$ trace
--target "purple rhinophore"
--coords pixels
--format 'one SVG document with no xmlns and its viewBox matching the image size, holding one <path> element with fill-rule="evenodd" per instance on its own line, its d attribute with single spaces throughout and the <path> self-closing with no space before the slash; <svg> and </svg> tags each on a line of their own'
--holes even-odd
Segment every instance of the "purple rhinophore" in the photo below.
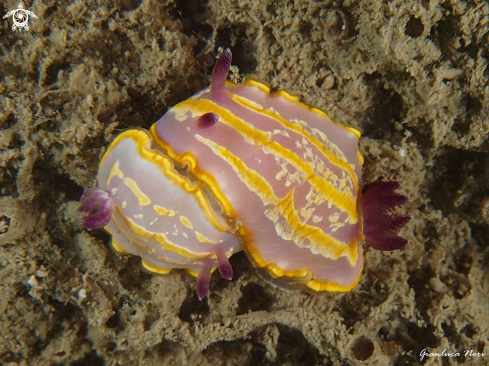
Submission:
<svg viewBox="0 0 489 366">
<path fill-rule="evenodd" d="M 83 223 L 88 230 L 98 229 L 102 228 L 108 224 L 111 218 L 114 206 L 109 194 L 107 191 L 97 188 L 90 188 L 85 191 L 80 200 L 82 204 L 77 211 L 87 214 L 83 219 Z"/>
<path fill-rule="evenodd" d="M 412 216 L 399 214 L 392 211 L 397 207 L 401 207 L 410 199 L 406 196 L 395 193 L 395 190 L 401 187 L 401 183 L 394 181 L 380 182 L 371 187 L 362 197 L 363 233 L 367 244 L 376 249 L 385 251 L 389 251 L 404 248 L 410 241 L 397 235 L 400 229 L 406 225 L 410 220 Z"/>
<path fill-rule="evenodd" d="M 204 114 L 200 117 L 199 118 L 197 123 L 200 128 L 205 129 L 209 128 L 216 124 L 219 118 L 219 117 L 216 113 L 210 112 L 211 113 L 206 113 Z"/>
<path fill-rule="evenodd" d="M 220 57 L 217 61 L 215 65 L 212 73 L 211 84 L 211 92 L 213 96 L 221 101 L 226 101 L 227 97 L 225 86 L 225 82 L 228 74 L 232 59 L 232 55 L 231 51 L 228 47 Z"/>
<path fill-rule="evenodd" d="M 202 268 L 198 275 L 196 282 L 196 290 L 199 300 L 201 300 L 207 296 L 209 292 L 210 283 L 212 266 L 212 261 L 204 259 L 202 262 Z"/>
<path fill-rule="evenodd" d="M 227 280 L 232 280 L 233 276 L 233 270 L 232 266 L 229 261 L 222 248 L 217 248 L 216 251 L 217 261 L 218 265 L 218 269 L 221 276 L 222 277 Z"/>
</svg>

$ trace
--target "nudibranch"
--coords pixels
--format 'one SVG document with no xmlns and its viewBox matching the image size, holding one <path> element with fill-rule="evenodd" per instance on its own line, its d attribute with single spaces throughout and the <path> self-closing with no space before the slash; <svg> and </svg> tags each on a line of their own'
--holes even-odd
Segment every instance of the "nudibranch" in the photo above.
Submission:
<svg viewBox="0 0 489 366">
<path fill-rule="evenodd" d="M 84 218 L 88 228 L 105 227 L 112 234 L 114 247 L 121 252 L 141 255 L 145 268 L 158 273 L 165 273 L 174 267 L 186 268 L 190 273 L 198 276 L 197 287 L 200 299 L 207 293 L 210 272 L 217 266 L 224 278 L 232 270 L 227 258 L 243 248 L 255 266 L 286 287 L 297 287 L 318 291 L 341 292 L 349 291 L 358 283 L 363 265 L 362 241 L 379 250 L 401 249 L 409 242 L 396 234 L 410 220 L 410 216 L 395 213 L 394 209 L 403 205 L 409 198 L 395 192 L 401 185 L 396 182 L 385 182 L 372 186 L 362 198 L 362 157 L 358 148 L 359 130 L 332 121 L 324 111 L 301 104 L 295 95 L 283 90 L 271 94 L 268 84 L 249 78 L 238 85 L 226 80 L 232 60 L 231 50 L 226 49 L 214 67 L 210 87 L 173 107 L 147 131 L 133 130 L 122 133 L 110 146 L 100 166 L 98 189 L 86 191 L 82 211 L 92 213 Z"/>
<path fill-rule="evenodd" d="M 218 266 L 221 275 L 228 280 L 232 279 L 233 271 L 228 259 L 234 253 L 242 250 L 242 244 L 233 233 L 233 229 L 223 215 L 208 198 L 203 186 L 197 182 L 193 182 L 186 172 L 176 169 L 172 161 L 154 146 L 154 139 L 146 130 L 132 129 L 122 133 L 111 144 L 101 161 L 98 176 L 99 188 L 88 189 L 81 198 L 82 204 L 79 210 L 85 213 L 93 213 L 84 217 L 84 224 L 88 229 L 105 228 L 112 236 L 112 246 L 118 253 L 127 253 L 140 256 L 145 269 L 156 274 L 168 274 L 172 268 L 183 268 L 192 275 L 197 277 L 196 290 L 200 300 L 208 293 L 211 272 Z"/>
</svg>

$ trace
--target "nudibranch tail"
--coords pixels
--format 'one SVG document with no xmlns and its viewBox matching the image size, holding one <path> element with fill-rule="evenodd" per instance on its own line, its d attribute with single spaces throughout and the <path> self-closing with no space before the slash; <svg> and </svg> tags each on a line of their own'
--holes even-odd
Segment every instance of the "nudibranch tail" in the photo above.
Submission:
<svg viewBox="0 0 489 366">
<path fill-rule="evenodd" d="M 98 188 L 87 189 L 80 199 L 82 204 L 77 211 L 87 214 L 83 219 L 83 222 L 86 228 L 90 230 L 99 229 L 105 226 L 109 223 L 114 208 L 114 204 L 108 192 Z"/>
<path fill-rule="evenodd" d="M 393 181 L 378 183 L 370 188 L 362 197 L 363 231 L 365 242 L 374 248 L 385 251 L 389 251 L 404 248 L 410 241 L 397 235 L 400 229 L 406 225 L 410 220 L 412 216 L 393 213 L 394 209 L 403 205 L 410 199 L 406 196 L 396 193 L 395 190 L 401 187 L 400 183 Z"/>
<path fill-rule="evenodd" d="M 232 55 L 231 51 L 228 47 L 220 57 L 217 61 L 214 67 L 212 75 L 211 86 L 211 93 L 213 97 L 218 99 L 225 98 L 226 96 L 225 82 L 228 74 L 232 59 Z"/>
</svg>

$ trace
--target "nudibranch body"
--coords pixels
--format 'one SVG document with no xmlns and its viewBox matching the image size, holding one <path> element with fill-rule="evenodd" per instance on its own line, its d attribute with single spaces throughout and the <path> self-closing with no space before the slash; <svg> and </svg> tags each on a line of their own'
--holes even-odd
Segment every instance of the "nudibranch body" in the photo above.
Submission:
<svg viewBox="0 0 489 366">
<path fill-rule="evenodd" d="M 360 195 L 362 158 L 358 151 L 359 131 L 332 122 L 324 112 L 300 104 L 296 97 L 285 91 L 270 94 L 268 85 L 248 78 L 240 85 L 224 83 L 229 65 L 223 65 L 224 75 L 214 73 L 211 88 L 173 107 L 151 129 L 156 141 L 171 158 L 187 168 L 213 193 L 227 217 L 240 223 L 238 232 L 250 257 L 257 266 L 265 269 L 274 277 L 286 282 L 299 282 L 314 290 L 343 291 L 351 289 L 357 282 L 362 268 L 363 260 L 359 239 L 363 239 L 357 204 Z M 217 116 L 213 125 L 202 124 L 202 117 L 210 114 Z M 225 53 L 221 58 L 222 62 L 229 55 Z"/>
<path fill-rule="evenodd" d="M 216 64 L 212 76 L 211 87 L 176 105 L 151 127 L 150 135 L 140 130 L 126 132 L 116 139 L 103 159 L 99 174 L 99 180 L 107 201 L 85 208 L 85 213 L 98 206 L 100 210 L 85 218 L 88 224 L 102 216 L 109 222 L 106 228 L 113 234 L 115 248 L 141 256 L 146 267 L 151 270 L 170 267 L 159 263 L 165 257 L 194 273 L 208 273 L 220 260 L 224 272 L 230 268 L 226 258 L 243 247 L 255 266 L 261 268 L 282 284 L 307 288 L 316 291 L 349 291 L 358 283 L 363 264 L 361 240 L 382 251 L 403 248 L 408 241 L 397 236 L 397 231 L 409 221 L 410 216 L 391 213 L 393 209 L 405 203 L 408 197 L 394 193 L 400 185 L 396 182 L 381 183 L 367 191 L 362 200 L 362 157 L 358 149 L 359 131 L 331 121 L 325 112 L 300 103 L 296 96 L 283 90 L 271 94 L 268 84 L 249 78 L 239 85 L 226 81 L 231 61 L 231 51 L 226 49 Z M 143 212 L 125 212 L 121 208 L 131 193 L 131 206 L 143 208 L 138 189 L 153 202 L 147 206 L 157 204 L 186 216 L 193 212 L 186 203 L 181 210 L 177 201 L 153 203 L 172 193 L 166 189 L 177 181 L 155 181 L 156 170 L 164 174 L 170 167 L 184 183 L 176 183 L 178 194 L 189 194 L 190 187 L 200 192 L 201 201 L 195 197 L 199 219 L 192 217 L 207 228 L 198 227 L 213 244 L 203 249 L 193 233 L 193 243 L 166 245 L 168 235 L 157 242 L 162 248 L 147 250 L 146 246 L 149 229 L 140 230 L 137 216 Z M 131 172 L 131 164 L 140 164 L 138 188 L 124 182 L 125 172 Z M 152 211 L 147 220 L 165 221 L 172 218 L 167 215 L 154 216 Z M 116 147 L 127 138 L 134 145 L 129 149 Z M 168 232 L 179 223 L 170 220 L 165 227 Z M 151 250 L 158 250 L 157 261 L 153 261 Z M 144 170 L 143 165 L 154 165 L 154 171 Z M 150 144 L 152 148 L 143 154 L 139 151 Z M 146 139 L 133 138 L 132 134 L 144 135 Z M 116 207 L 112 214 L 109 206 L 113 201 Z M 152 155 L 165 162 L 164 168 Z M 132 245 L 138 247 L 138 251 L 126 249 Z M 200 256 L 206 257 L 206 266 Z M 173 161 L 178 170 L 173 169 Z"/>
</svg>

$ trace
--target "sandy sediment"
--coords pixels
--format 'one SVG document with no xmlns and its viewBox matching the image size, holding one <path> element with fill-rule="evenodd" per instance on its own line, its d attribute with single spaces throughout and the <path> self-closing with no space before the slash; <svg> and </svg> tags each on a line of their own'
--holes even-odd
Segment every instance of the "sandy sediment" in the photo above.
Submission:
<svg viewBox="0 0 489 366">
<path fill-rule="evenodd" d="M 284 365 L 322 365 L 489 364 L 489 357 L 464 356 L 464 350 L 489 354 L 488 262 L 489 258 L 489 86 L 489 5 L 485 2 L 410 0 L 401 2 L 363 1 L 182 1 L 126 0 L 33 1 L 24 4 L 40 18 L 31 20 L 29 32 L 13 32 L 11 19 L 0 22 L 0 363 L 7 365 L 154 365 Z M 404 250 L 382 253 L 366 248 L 364 273 L 357 288 L 347 294 L 332 295 L 282 292 L 261 279 L 242 252 L 232 258 L 236 278 L 229 282 L 213 276 L 209 300 L 199 302 L 193 290 L 194 279 L 179 270 L 162 277 L 145 274 L 137 257 L 116 255 L 109 247 L 110 237 L 102 231 L 86 232 L 80 224 L 77 201 L 85 188 L 95 186 L 99 159 L 118 131 L 134 127 L 149 128 L 168 108 L 207 86 L 218 47 L 233 48 L 233 81 L 249 75 L 269 82 L 274 90 L 284 88 L 297 93 L 303 102 L 325 109 L 336 120 L 363 130 L 360 148 L 365 158 L 364 179 L 366 187 L 379 180 L 399 180 L 411 200 L 406 209 L 414 218 L 402 234 L 413 242 Z M 461 352 L 459 357 L 431 357 L 420 363 L 418 355 L 423 350 Z M 17 7 L 17 1 L 7 0 L 0 8 L 2 15 Z"/>
</svg>

